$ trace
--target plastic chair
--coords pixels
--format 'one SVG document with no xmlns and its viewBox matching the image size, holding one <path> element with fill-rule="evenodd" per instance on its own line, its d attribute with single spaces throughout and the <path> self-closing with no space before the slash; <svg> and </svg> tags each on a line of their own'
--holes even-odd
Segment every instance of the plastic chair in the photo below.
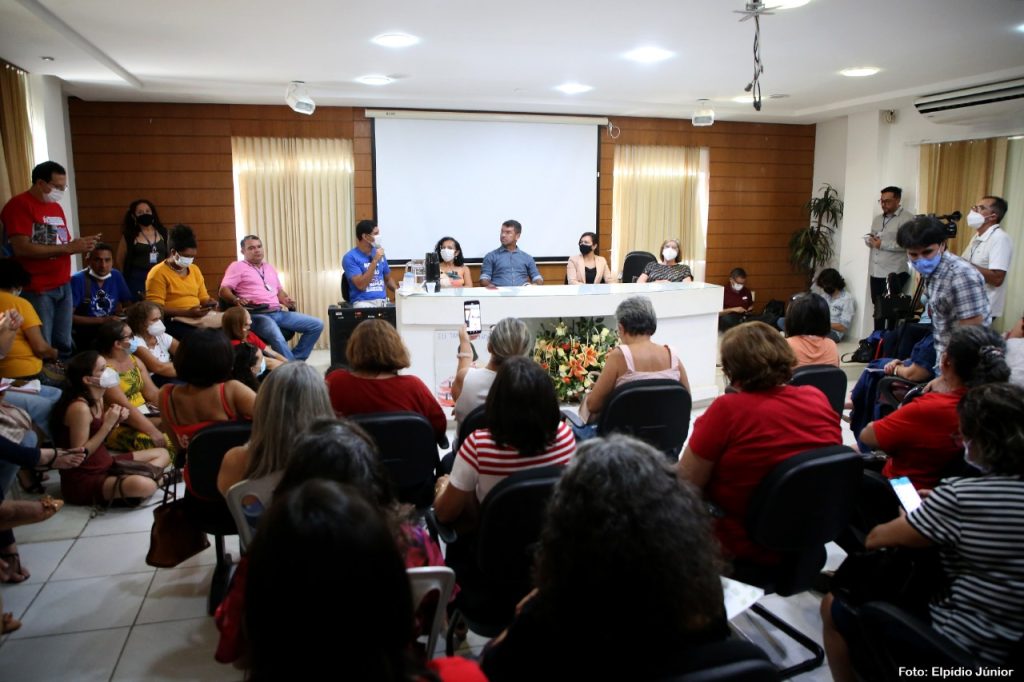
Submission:
<svg viewBox="0 0 1024 682">
<path fill-rule="evenodd" d="M 225 497 L 228 508 L 235 522 L 239 534 L 240 550 L 245 553 L 252 539 L 259 520 L 263 512 L 269 508 L 274 491 L 282 476 L 283 472 L 276 472 L 267 476 L 256 479 L 245 479 L 231 486 Z"/>
<path fill-rule="evenodd" d="M 819 389 L 826 397 L 838 416 L 842 414 L 847 392 L 848 377 L 842 369 L 829 365 L 806 365 L 796 369 L 788 384 L 798 386 L 809 385 Z"/>
<path fill-rule="evenodd" d="M 453 570 L 447 567 L 438 567 L 433 566 L 408 568 L 407 572 L 411 585 L 414 608 L 418 608 L 428 594 L 435 590 L 438 594 L 427 637 L 426 655 L 428 659 L 433 658 L 438 638 L 444 623 L 447 608 L 455 583 L 455 574 Z"/>
<path fill-rule="evenodd" d="M 747 534 L 755 544 L 781 554 L 779 564 L 765 565 L 741 561 L 735 561 L 733 578 L 785 597 L 810 589 L 814 584 L 825 561 L 825 544 L 837 538 L 849 523 L 863 480 L 863 466 L 859 454 L 846 446 L 836 445 L 803 452 L 779 463 L 757 487 L 750 501 L 746 522 Z M 817 643 L 759 604 L 754 604 L 750 609 L 812 653 L 811 658 L 779 671 L 783 679 L 820 667 L 824 660 L 824 651 Z"/>
<path fill-rule="evenodd" d="M 623 283 L 630 283 L 635 282 L 648 263 L 656 262 L 657 258 L 651 253 L 644 251 L 632 251 L 625 256 L 623 266 L 620 278 Z"/>
<path fill-rule="evenodd" d="M 389 475 L 400 501 L 411 503 L 419 507 L 427 507 L 433 502 L 433 488 L 436 478 L 435 471 L 439 463 L 438 448 L 433 426 L 423 415 L 412 412 L 391 412 L 353 415 L 348 417 L 364 428 L 375 441 L 383 464 Z"/>
</svg>

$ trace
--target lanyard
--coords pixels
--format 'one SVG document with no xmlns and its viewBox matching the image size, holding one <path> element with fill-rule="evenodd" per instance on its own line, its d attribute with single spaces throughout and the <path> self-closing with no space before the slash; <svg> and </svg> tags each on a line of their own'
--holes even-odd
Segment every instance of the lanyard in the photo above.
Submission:
<svg viewBox="0 0 1024 682">
<path fill-rule="evenodd" d="M 271 288 L 269 286 L 266 281 L 265 275 L 263 271 L 263 266 L 262 264 L 258 267 L 250 263 L 248 264 L 254 269 L 261 279 L 264 287 L 266 291 L 271 292 Z"/>
</svg>

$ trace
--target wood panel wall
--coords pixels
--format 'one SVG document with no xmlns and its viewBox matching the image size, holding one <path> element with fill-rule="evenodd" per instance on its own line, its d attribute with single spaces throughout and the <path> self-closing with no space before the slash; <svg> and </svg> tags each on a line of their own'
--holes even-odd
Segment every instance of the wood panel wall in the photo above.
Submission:
<svg viewBox="0 0 1024 682">
<path fill-rule="evenodd" d="M 117 242 L 125 209 L 135 198 L 146 197 L 155 203 L 166 226 L 181 222 L 194 226 L 200 243 L 201 266 L 212 290 L 236 254 L 230 137 L 235 136 L 335 137 L 353 139 L 355 158 L 355 220 L 373 217 L 372 125 L 360 108 L 319 107 L 311 118 L 297 114 L 284 106 L 91 102 L 72 98 L 69 105 L 79 223 L 82 234 L 102 233 L 107 240 Z M 602 133 L 599 226 L 601 250 L 607 258 L 611 243 L 613 163 L 615 144 L 706 146 L 710 148 L 710 197 L 707 248 L 707 281 L 725 285 L 730 268 L 744 266 L 759 303 L 789 295 L 803 287 L 803 278 L 789 269 L 786 244 L 790 233 L 806 221 L 801 208 L 812 193 L 815 126 L 719 122 L 708 128 L 694 128 L 688 120 L 612 117 L 621 134 L 615 140 Z M 547 283 L 561 283 L 565 267 L 557 265 L 539 266 Z"/>
</svg>

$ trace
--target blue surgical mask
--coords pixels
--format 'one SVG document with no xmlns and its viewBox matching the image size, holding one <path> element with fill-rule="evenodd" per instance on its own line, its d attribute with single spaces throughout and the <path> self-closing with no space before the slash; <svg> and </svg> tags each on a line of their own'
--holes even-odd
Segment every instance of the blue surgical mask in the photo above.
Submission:
<svg viewBox="0 0 1024 682">
<path fill-rule="evenodd" d="M 941 261 L 942 253 L 941 250 L 936 252 L 934 256 L 930 259 L 920 258 L 910 261 L 910 265 L 923 276 L 930 276 L 936 269 Z"/>
<path fill-rule="evenodd" d="M 129 354 L 135 354 L 140 345 L 140 340 L 138 336 L 133 336 L 130 340 L 130 345 L 128 351 Z"/>
<path fill-rule="evenodd" d="M 267 369 L 267 365 L 266 360 L 265 358 L 261 358 L 261 362 L 259 371 L 256 376 L 261 376 L 265 373 Z"/>
</svg>

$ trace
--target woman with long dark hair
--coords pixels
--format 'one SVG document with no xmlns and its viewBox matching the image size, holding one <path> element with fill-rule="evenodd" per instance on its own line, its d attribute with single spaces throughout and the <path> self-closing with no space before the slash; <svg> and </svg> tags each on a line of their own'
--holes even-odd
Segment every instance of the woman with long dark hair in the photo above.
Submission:
<svg viewBox="0 0 1024 682">
<path fill-rule="evenodd" d="M 145 296 L 145 282 L 150 269 L 167 258 L 167 246 L 168 232 L 161 222 L 155 204 L 145 199 L 137 199 L 129 205 L 122 222 L 122 238 L 118 244 L 115 256 L 115 265 L 122 273 L 135 300 L 142 300 Z"/>
</svg>

